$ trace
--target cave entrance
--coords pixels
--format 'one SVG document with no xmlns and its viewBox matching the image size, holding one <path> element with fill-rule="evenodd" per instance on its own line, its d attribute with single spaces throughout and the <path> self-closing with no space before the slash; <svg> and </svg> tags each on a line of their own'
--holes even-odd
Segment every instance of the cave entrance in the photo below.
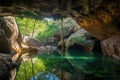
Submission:
<svg viewBox="0 0 120 80">
<path fill-rule="evenodd" d="M 91 1 L 85 0 L 65 0 L 48 0 L 50 1 L 44 0 L 18 0 L 10 1 L 12 0 L 7 0 L 7 4 L 4 0 L 0 1 L 0 16 L 2 16 L 0 19 L 0 33 L 0 52 L 5 53 L 13 53 L 13 57 L 12 58 L 14 62 L 16 62 L 21 63 L 20 58 L 22 54 L 23 63 L 24 64 L 33 69 L 28 70 L 28 74 L 29 73 L 32 73 L 32 75 L 29 74 L 22 80 L 30 78 L 35 75 L 38 71 L 33 71 L 39 69 L 40 70 L 44 76 L 49 76 L 49 71 L 57 74 L 55 75 L 51 73 L 53 79 L 54 78 L 58 75 L 61 80 L 75 80 L 79 79 L 86 80 L 90 79 L 94 80 L 104 79 L 104 80 L 108 79 L 115 80 L 119 80 L 120 78 L 118 74 L 120 74 L 119 71 L 119 63 L 113 63 L 114 61 L 104 56 L 98 56 L 94 54 L 97 54 L 91 51 L 95 48 L 96 51 L 99 51 L 100 48 L 99 45 L 97 49 L 95 46 L 95 44 L 93 39 L 91 39 L 91 35 L 84 30 L 82 29 L 81 31 L 81 27 L 77 25 L 73 25 L 75 21 L 70 20 L 70 18 L 66 18 L 66 16 L 70 16 L 75 17 L 77 22 L 94 36 L 100 40 L 103 41 L 101 45 L 102 45 L 102 49 L 106 55 L 111 56 L 117 60 L 120 60 L 119 53 L 119 44 L 120 40 L 119 33 L 119 15 L 120 1 L 116 0 L 102 1 L 104 0 L 89 0 Z M 70 53 L 68 49 L 74 44 L 76 44 L 71 48 L 75 49 L 82 47 L 77 45 L 79 44 L 84 47 L 90 52 L 92 53 L 88 54 L 82 54 L 85 52 L 80 52 L 76 54 L 76 52 Z M 0 72 L 8 69 L 10 68 L 5 64 L 5 66 L 2 61 L 4 61 L 0 55 L 1 62 L 0 63 L 1 64 L 3 68 L 0 68 Z M 56 21 L 52 19 L 43 19 L 44 16 L 49 16 L 49 15 L 56 18 L 57 17 Z M 21 18 L 17 17 L 16 18 L 19 27 L 17 25 L 15 21 L 14 17 L 10 16 L 11 15 L 21 15 L 22 17 Z M 19 74 L 21 75 L 24 70 L 25 70 L 26 66 L 22 66 L 19 70 L 23 71 Z M 43 57 L 35 57 L 37 54 L 41 54 L 45 53 L 45 55 L 39 55 Z M 29 61 L 24 62 L 27 58 L 27 60 L 31 59 L 32 67 Z M 36 15 L 42 16 L 42 17 L 41 21 L 38 16 L 36 18 Z M 62 48 L 60 50 L 57 49 L 57 46 Z M 36 68 L 36 69 L 35 68 L 34 64 L 38 64 Z M 23 77 L 19 76 L 18 80 L 22 78 Z M 36 58 L 32 61 L 33 56 Z M 9 62 L 11 60 L 7 59 L 5 59 Z M 42 70 L 38 67 L 41 66 Z M 19 32 L 19 28 L 20 28 L 21 32 Z M 22 32 L 25 35 L 21 35 Z M 52 63 L 48 62 L 52 60 Z M 58 59 L 53 59 L 54 57 Z M 43 72 L 46 71 L 49 70 L 48 72 Z M 72 77 L 72 74 L 76 74 L 74 75 Z M 8 45 L 4 45 L 4 44 L 4 43 Z M 25 56 L 24 58 L 23 60 L 23 56 Z M 29 72 L 31 70 L 33 72 Z M 26 17 L 27 14 L 27 19 Z M 34 17 L 35 19 L 32 18 Z M 37 40 L 34 39 L 36 38 Z M 19 53 L 17 54 L 14 53 Z"/>
</svg>

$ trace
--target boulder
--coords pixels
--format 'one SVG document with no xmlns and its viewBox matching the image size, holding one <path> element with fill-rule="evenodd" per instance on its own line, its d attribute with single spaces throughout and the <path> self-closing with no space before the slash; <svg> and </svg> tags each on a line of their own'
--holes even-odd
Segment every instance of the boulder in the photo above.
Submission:
<svg viewBox="0 0 120 80">
<path fill-rule="evenodd" d="M 81 46 L 87 51 L 92 51 L 92 50 L 94 46 L 94 42 L 91 38 L 90 40 L 91 37 L 89 33 L 85 30 L 83 29 L 79 29 L 81 30 L 74 32 L 76 33 L 71 34 L 71 36 L 67 39 L 65 41 L 65 46 L 66 50 L 71 46 L 75 44 L 77 44 Z"/>
<path fill-rule="evenodd" d="M 23 36 L 22 39 L 22 43 L 28 46 L 39 47 L 41 46 L 41 43 L 39 41 L 29 37 L 30 36 Z"/>
<path fill-rule="evenodd" d="M 34 39 L 27 36 L 23 36 L 22 39 L 22 44 L 23 52 L 37 52 L 40 47 L 41 47 L 41 43 L 38 41 Z"/>
</svg>

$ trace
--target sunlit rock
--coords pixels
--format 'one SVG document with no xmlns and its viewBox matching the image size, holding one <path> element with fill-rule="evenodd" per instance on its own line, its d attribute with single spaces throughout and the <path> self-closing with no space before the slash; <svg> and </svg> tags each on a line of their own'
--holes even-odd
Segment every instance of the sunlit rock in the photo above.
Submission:
<svg viewBox="0 0 120 80">
<path fill-rule="evenodd" d="M 36 47 L 40 47 L 41 45 L 42 44 L 38 41 L 34 39 L 27 36 L 23 36 L 22 40 L 23 38 L 22 43 L 28 46 Z"/>
<path fill-rule="evenodd" d="M 34 39 L 27 36 L 23 36 L 22 39 L 22 44 L 23 52 L 28 52 L 26 51 L 31 52 L 38 52 L 39 48 L 40 46 L 41 48 L 41 43 L 38 41 Z"/>
</svg>

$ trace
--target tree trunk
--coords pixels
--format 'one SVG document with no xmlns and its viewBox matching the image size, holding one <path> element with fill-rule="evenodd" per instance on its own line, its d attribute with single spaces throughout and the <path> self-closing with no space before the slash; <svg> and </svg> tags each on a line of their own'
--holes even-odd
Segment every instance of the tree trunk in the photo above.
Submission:
<svg viewBox="0 0 120 80">
<path fill-rule="evenodd" d="M 36 19 L 33 26 L 31 38 L 33 38 L 35 30 L 36 23 Z"/>
<path fill-rule="evenodd" d="M 62 52 L 64 48 L 64 35 L 63 31 L 64 27 L 63 22 L 63 18 L 61 18 L 61 40 L 62 46 L 61 44 L 61 48 Z"/>
</svg>

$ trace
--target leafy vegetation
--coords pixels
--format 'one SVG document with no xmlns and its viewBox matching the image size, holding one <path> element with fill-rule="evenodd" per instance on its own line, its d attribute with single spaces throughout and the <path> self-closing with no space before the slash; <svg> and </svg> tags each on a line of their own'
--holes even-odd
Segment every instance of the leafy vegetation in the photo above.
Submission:
<svg viewBox="0 0 120 80">
<path fill-rule="evenodd" d="M 31 61 L 27 61 L 23 63 L 22 64 L 20 67 L 16 77 L 16 80 L 27 80 L 31 78 L 33 75 L 32 69 L 32 65 Z M 34 71 L 35 74 L 41 71 L 44 72 L 46 69 L 46 67 L 41 59 L 35 58 L 33 58 L 33 63 L 34 67 L 33 65 Z M 27 78 L 28 79 L 26 79 L 26 78 Z"/>
<path fill-rule="evenodd" d="M 85 43 L 85 39 L 81 37 L 73 37 L 72 40 L 73 42 L 80 43 Z"/>
<path fill-rule="evenodd" d="M 50 18 L 46 18 L 42 20 L 36 20 L 32 18 L 24 18 L 26 17 L 22 18 L 16 17 L 16 20 L 20 28 L 22 34 L 28 36 L 35 38 L 39 40 L 45 41 L 46 40 L 50 38 L 56 34 L 57 33 L 61 33 L 61 20 L 54 20 Z M 66 18 L 65 20 L 64 18 L 64 24 L 63 22 L 64 27 L 64 31 L 63 31 L 64 33 L 62 34 L 67 34 L 70 28 L 75 26 L 78 25 L 74 22 L 76 21 L 74 21 L 70 18 Z"/>
<path fill-rule="evenodd" d="M 67 67 L 71 65 L 68 63 L 64 63 L 65 61 L 65 59 L 61 58 L 60 55 L 56 54 L 58 55 L 52 54 L 54 55 L 49 56 L 49 54 L 45 53 L 41 55 L 39 55 L 36 57 L 32 59 L 33 61 L 33 63 L 34 75 L 40 72 L 45 72 L 49 71 L 54 73 L 58 73 L 59 68 L 60 69 L 63 69 L 68 70 L 68 68 Z M 15 80 L 30 80 L 31 77 L 32 79 L 33 74 L 32 69 L 32 65 L 31 61 L 32 60 L 29 60 L 25 62 L 21 64 L 21 65 L 18 72 Z M 70 67 L 69 70 L 71 70 Z"/>
<path fill-rule="evenodd" d="M 27 36 L 31 36 L 33 33 L 33 29 L 34 31 L 34 36 L 32 37 L 34 37 L 40 33 L 45 32 L 43 31 L 47 30 L 47 23 L 46 25 L 45 21 L 41 20 L 37 20 L 30 18 L 22 18 L 16 17 L 16 20 L 20 28 L 22 34 Z"/>
</svg>

